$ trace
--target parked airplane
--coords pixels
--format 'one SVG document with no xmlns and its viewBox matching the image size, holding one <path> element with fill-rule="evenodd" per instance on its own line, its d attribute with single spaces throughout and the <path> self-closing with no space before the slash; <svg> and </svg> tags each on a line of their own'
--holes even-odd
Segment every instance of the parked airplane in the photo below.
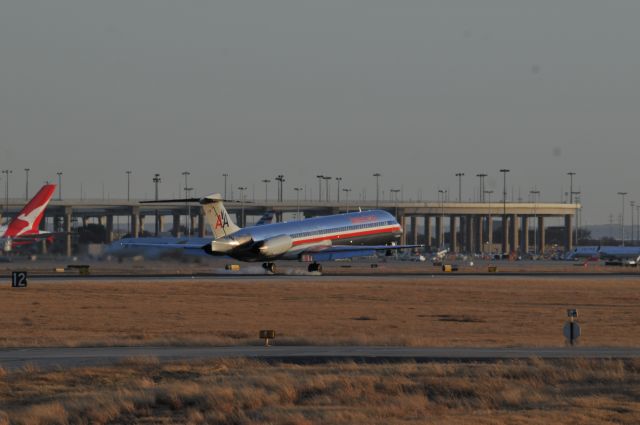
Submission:
<svg viewBox="0 0 640 425">
<path fill-rule="evenodd" d="M 599 246 L 580 246 L 569 252 L 565 256 L 565 260 L 589 259 L 595 259 L 599 258 L 599 255 L 601 247 Z"/>
<path fill-rule="evenodd" d="M 640 247 L 630 247 L 608 246 L 604 246 L 600 248 L 599 253 L 600 259 L 605 261 L 605 264 L 616 265 L 629 265 L 633 266 L 637 265 L 640 260 Z"/>
<path fill-rule="evenodd" d="M 585 246 L 576 248 L 565 256 L 565 259 L 569 260 L 584 259 L 599 259 L 604 261 L 608 264 L 613 265 L 617 264 L 636 265 L 640 260 L 640 247 L 603 246 Z"/>
<path fill-rule="evenodd" d="M 267 224 L 271 224 L 275 215 L 275 211 L 266 211 L 255 224 L 255 226 L 258 226 Z"/>
<path fill-rule="evenodd" d="M 214 240 L 208 240 L 206 244 L 188 242 L 173 244 L 166 244 L 162 246 L 191 250 L 201 250 L 210 255 L 219 256 L 226 255 L 242 261 L 263 261 L 263 267 L 272 273 L 277 270 L 273 260 L 310 260 L 309 271 L 322 271 L 322 266 L 317 262 L 372 255 L 379 251 L 387 251 L 397 249 L 421 247 L 423 245 L 395 245 L 402 232 L 401 226 L 391 214 L 382 210 L 375 210 L 318 217 L 291 222 L 284 222 L 244 228 L 239 228 L 229 217 L 220 194 L 212 194 L 201 198 L 189 199 L 201 203 L 204 214 L 214 233 Z M 138 240 L 119 241 L 124 246 L 138 247 L 159 245 Z M 144 203 L 183 202 L 187 200 L 178 200 L 148 201 Z"/>
<path fill-rule="evenodd" d="M 39 226 L 44 214 L 44 212 L 52 196 L 55 191 L 56 185 L 52 184 L 46 184 L 38 192 L 26 205 L 19 213 L 16 217 L 9 221 L 6 226 L 0 226 L 0 242 L 3 248 L 3 251 L 8 252 L 12 250 L 13 245 L 21 245 L 35 242 L 51 236 L 51 233 L 43 232 L 39 231 Z"/>
</svg>

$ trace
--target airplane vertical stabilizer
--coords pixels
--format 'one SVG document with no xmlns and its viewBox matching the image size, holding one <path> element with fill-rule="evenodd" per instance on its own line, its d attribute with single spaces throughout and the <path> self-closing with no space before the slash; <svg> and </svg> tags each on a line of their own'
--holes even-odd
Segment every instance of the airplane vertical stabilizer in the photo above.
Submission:
<svg viewBox="0 0 640 425">
<path fill-rule="evenodd" d="M 222 199 L 220 194 L 210 194 L 200 199 L 200 203 L 207 221 L 212 229 L 215 238 L 217 239 L 234 233 L 240 229 L 230 218 L 223 204 Z"/>
<path fill-rule="evenodd" d="M 55 191 L 56 185 L 52 184 L 48 184 L 43 186 L 40 190 L 26 205 L 13 220 L 10 221 L 3 236 L 13 238 L 24 235 L 39 234 L 39 226 L 44 214 L 46 208 Z"/>
</svg>

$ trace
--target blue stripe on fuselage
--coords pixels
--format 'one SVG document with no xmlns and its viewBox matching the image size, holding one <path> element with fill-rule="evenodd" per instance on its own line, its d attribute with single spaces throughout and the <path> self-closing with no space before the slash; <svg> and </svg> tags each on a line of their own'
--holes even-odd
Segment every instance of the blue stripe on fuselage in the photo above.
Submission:
<svg viewBox="0 0 640 425">
<path fill-rule="evenodd" d="M 388 221 L 395 225 L 399 225 L 392 214 L 382 210 L 371 210 L 368 211 L 349 213 L 327 216 L 316 217 L 299 221 L 277 223 L 264 225 L 257 227 L 244 228 L 233 234 L 233 236 L 250 235 L 255 242 L 260 241 L 284 234 L 289 236 L 299 234 L 305 232 L 316 232 L 325 231 L 361 224 L 368 224 L 375 223 L 379 226 L 386 225 Z"/>
</svg>

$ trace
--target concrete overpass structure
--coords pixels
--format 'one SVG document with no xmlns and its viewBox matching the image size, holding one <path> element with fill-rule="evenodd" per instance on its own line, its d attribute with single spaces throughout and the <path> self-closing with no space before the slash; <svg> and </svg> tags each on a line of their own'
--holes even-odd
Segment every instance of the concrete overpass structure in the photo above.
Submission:
<svg viewBox="0 0 640 425">
<path fill-rule="evenodd" d="M 532 219 L 538 222 L 535 236 L 536 252 L 543 253 L 545 248 L 545 219 L 552 217 L 564 218 L 564 242 L 565 250 L 573 249 L 572 239 L 574 218 L 580 204 L 501 202 L 466 203 L 462 202 L 404 202 L 380 201 L 379 207 L 395 215 L 404 230 L 403 243 L 412 243 L 425 240 L 427 245 L 441 247 L 445 245 L 445 227 L 449 228 L 449 248 L 455 252 L 527 252 L 531 249 L 530 228 Z M 154 217 L 156 234 L 163 231 L 167 216 L 171 219 L 172 234 L 179 237 L 181 220 L 188 215 L 194 235 L 205 236 L 208 230 L 199 205 L 182 203 L 140 204 L 138 200 L 52 200 L 44 217 L 62 223 L 61 230 L 66 232 L 66 255 L 72 255 L 72 223 L 78 219 L 85 225 L 90 218 L 97 218 L 107 231 L 107 242 L 113 241 L 114 217 L 130 217 L 130 235 L 138 238 L 147 217 Z M 364 210 L 376 208 L 376 201 L 353 202 L 283 201 L 265 201 L 225 203 L 227 210 L 236 216 L 236 222 L 242 227 L 247 224 L 246 216 L 259 216 L 268 211 L 274 211 L 280 222 L 286 212 L 308 217 L 354 211 L 360 208 Z M 11 199 L 4 215 L 11 217 L 24 206 L 24 200 Z M 494 229 L 502 228 L 505 223 L 505 237 L 498 241 L 493 241 Z M 498 243 L 502 244 L 499 249 L 494 246 Z M 421 226 L 424 234 L 418 234 Z"/>
</svg>

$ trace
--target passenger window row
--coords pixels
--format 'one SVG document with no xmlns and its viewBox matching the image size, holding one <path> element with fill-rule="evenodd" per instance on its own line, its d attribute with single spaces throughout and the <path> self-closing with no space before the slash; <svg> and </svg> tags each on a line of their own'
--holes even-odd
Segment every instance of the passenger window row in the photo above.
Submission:
<svg viewBox="0 0 640 425">
<path fill-rule="evenodd" d="M 291 238 L 303 238 L 322 235 L 332 233 L 365 229 L 368 228 L 377 227 L 381 225 L 390 225 L 394 224 L 393 221 L 387 221 L 382 223 L 376 222 L 366 223 L 341 227 L 337 228 L 312 231 L 296 233 L 290 235 Z"/>
</svg>

